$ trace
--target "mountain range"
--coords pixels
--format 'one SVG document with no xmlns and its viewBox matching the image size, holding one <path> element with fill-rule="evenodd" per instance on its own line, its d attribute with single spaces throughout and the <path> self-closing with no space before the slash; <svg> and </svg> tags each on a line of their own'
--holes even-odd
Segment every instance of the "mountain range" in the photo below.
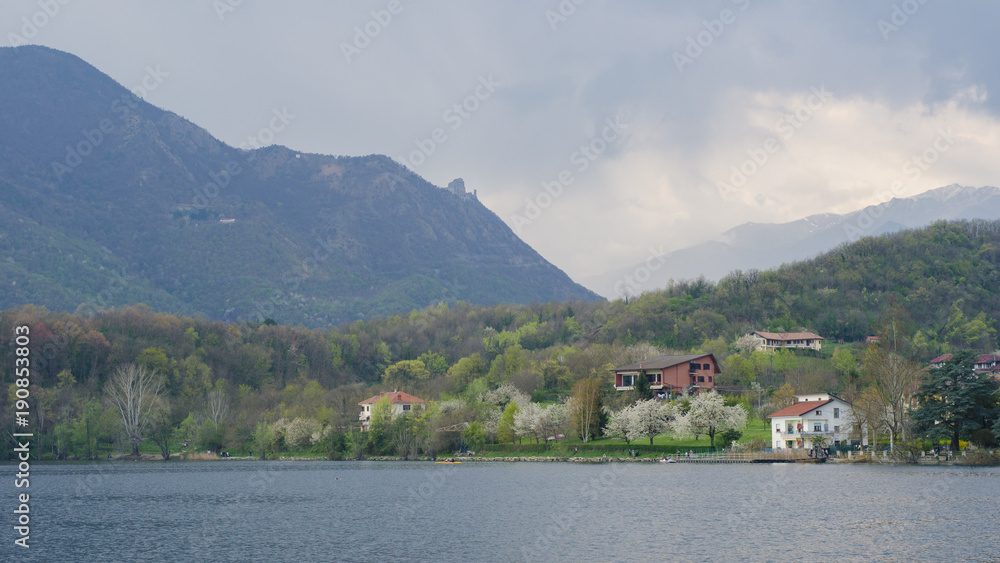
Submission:
<svg viewBox="0 0 1000 563">
<path fill-rule="evenodd" d="M 787 223 L 746 223 L 724 232 L 718 239 L 667 253 L 638 264 L 581 280 L 584 285 L 609 298 L 619 298 L 665 287 L 673 280 L 692 279 L 701 275 L 710 280 L 719 280 L 734 270 L 758 269 L 762 270 L 813 257 L 864 236 L 873 236 L 926 226 L 937 220 L 1000 219 L 1000 188 L 950 185 L 907 198 L 897 198 L 847 214 L 818 214 Z"/>
<path fill-rule="evenodd" d="M 406 312 L 443 301 L 465 301 L 480 305 L 597 299 L 601 297 L 576 283 L 523 242 L 458 179 L 445 188 L 435 186 L 384 155 L 353 157 L 309 154 L 274 145 L 253 150 L 228 146 L 185 118 L 147 103 L 75 55 L 39 46 L 0 48 L 0 288 L 0 309 L 30 304 L 56 309 L 88 312 L 142 301 L 157 310 L 230 321 L 274 319 L 283 323 L 322 327 L 371 316 Z M 294 117 L 277 107 L 269 122 L 276 131 Z"/>
</svg>

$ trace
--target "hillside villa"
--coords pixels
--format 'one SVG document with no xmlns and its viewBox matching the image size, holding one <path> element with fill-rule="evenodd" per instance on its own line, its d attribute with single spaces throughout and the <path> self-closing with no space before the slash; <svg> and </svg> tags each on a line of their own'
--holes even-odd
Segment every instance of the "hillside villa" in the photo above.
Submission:
<svg viewBox="0 0 1000 563">
<path fill-rule="evenodd" d="M 1000 379 L 1000 355 L 994 354 L 979 354 L 973 364 L 973 369 L 979 373 L 987 373 L 991 375 L 995 378 Z M 930 361 L 931 368 L 940 368 L 953 357 L 951 353 L 946 353 L 935 358 Z"/>
<path fill-rule="evenodd" d="M 713 354 L 694 354 L 692 355 L 669 355 L 652 358 L 614 368 L 615 388 L 619 391 L 626 391 L 634 389 L 636 378 L 645 376 L 649 384 L 650 388 L 660 396 L 685 392 L 697 392 L 703 389 L 713 389 L 715 385 L 715 375 L 722 373 Z"/>
<path fill-rule="evenodd" d="M 755 331 L 749 334 L 756 340 L 756 345 L 755 350 L 760 351 L 773 351 L 780 348 L 807 348 L 817 350 L 821 350 L 821 342 L 824 338 L 814 333 L 809 332 L 776 333 L 760 331 Z"/>
<path fill-rule="evenodd" d="M 773 449 L 811 449 L 814 444 L 814 438 L 821 437 L 824 445 L 844 445 L 857 444 L 857 439 L 852 439 L 851 404 L 830 394 L 818 393 L 816 394 L 795 395 L 795 403 L 767 416 L 771 419 L 772 445 Z M 863 432 L 861 445 L 867 446 L 867 436 Z"/>
<path fill-rule="evenodd" d="M 408 414 L 417 408 L 424 408 L 425 402 L 424 400 L 404 392 L 396 391 L 391 392 L 382 392 L 376 395 L 358 403 L 362 408 L 359 418 L 362 426 L 362 430 L 367 431 L 369 427 L 373 406 L 386 396 L 392 408 L 393 417 L 403 414 Z"/>
</svg>

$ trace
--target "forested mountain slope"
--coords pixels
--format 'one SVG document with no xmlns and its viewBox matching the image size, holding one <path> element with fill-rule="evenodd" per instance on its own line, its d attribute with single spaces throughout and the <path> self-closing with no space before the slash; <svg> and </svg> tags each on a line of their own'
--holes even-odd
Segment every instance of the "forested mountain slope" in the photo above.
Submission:
<svg viewBox="0 0 1000 563">
<path fill-rule="evenodd" d="M 531 249 L 459 182 L 450 189 L 436 187 L 385 156 L 348 157 L 301 153 L 277 145 L 248 151 L 228 146 L 185 119 L 134 97 L 128 90 L 75 56 L 43 47 L 0 48 L 0 288 L 0 308 L 32 304 L 59 310 L 84 312 L 143 302 L 157 310 L 233 321 L 272 318 L 284 323 L 324 328 L 350 320 L 423 308 L 444 299 L 483 304 L 599 299 Z M 281 107 L 262 119 L 279 127 L 293 126 L 295 118 Z"/>
</svg>

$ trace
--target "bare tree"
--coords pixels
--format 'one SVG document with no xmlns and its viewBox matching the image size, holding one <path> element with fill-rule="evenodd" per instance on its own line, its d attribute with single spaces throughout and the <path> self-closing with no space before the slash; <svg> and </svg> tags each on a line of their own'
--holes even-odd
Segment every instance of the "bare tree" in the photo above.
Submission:
<svg viewBox="0 0 1000 563">
<path fill-rule="evenodd" d="M 890 449 L 894 451 L 897 438 L 905 440 L 905 420 L 909 398 L 916 390 L 917 382 L 920 376 L 920 367 L 896 353 L 882 350 L 872 345 L 865 357 L 865 369 L 873 381 L 873 386 L 882 407 L 880 414 L 890 439 Z"/>
<path fill-rule="evenodd" d="M 138 443 L 150 421 L 152 412 L 159 402 L 162 380 L 153 372 L 144 367 L 133 364 L 126 364 L 117 369 L 105 388 L 105 392 L 111 405 L 120 413 L 125 433 L 130 439 L 132 444 L 132 455 L 138 458 Z"/>
<path fill-rule="evenodd" d="M 220 423 L 223 422 L 228 414 L 230 406 L 230 400 L 224 389 L 216 388 L 208 393 L 206 399 L 209 418 L 212 421 L 216 431 Z"/>
</svg>

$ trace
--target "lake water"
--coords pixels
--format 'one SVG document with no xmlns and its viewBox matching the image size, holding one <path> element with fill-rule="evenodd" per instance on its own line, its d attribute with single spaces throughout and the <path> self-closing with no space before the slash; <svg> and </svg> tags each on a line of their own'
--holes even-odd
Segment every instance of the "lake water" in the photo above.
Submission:
<svg viewBox="0 0 1000 563">
<path fill-rule="evenodd" d="M 12 478 L 4 481 L 2 561 L 386 561 L 625 560 L 629 561 L 802 560 L 896 561 L 939 560 L 1000 561 L 1000 468 L 900 467 L 861 465 L 748 464 L 744 465 L 523 463 L 470 463 L 443 465 L 424 462 L 170 462 L 32 465 L 30 550 L 14 548 L 12 531 L 15 490 Z"/>
</svg>

